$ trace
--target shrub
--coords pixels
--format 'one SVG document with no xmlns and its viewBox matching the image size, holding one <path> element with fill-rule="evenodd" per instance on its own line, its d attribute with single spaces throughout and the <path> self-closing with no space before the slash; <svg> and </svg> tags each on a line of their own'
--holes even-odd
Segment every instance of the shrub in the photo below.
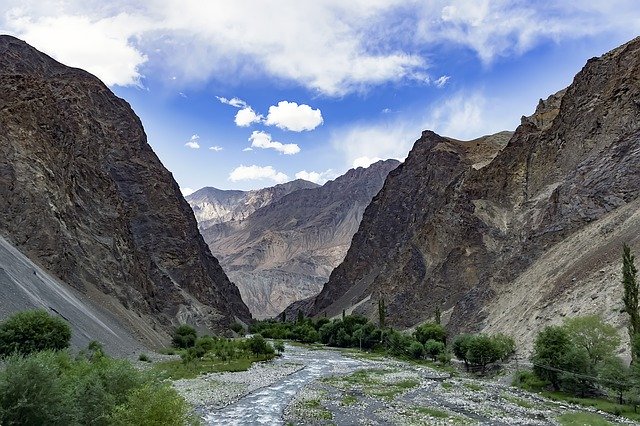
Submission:
<svg viewBox="0 0 640 426">
<path fill-rule="evenodd" d="M 433 361 L 435 361 L 437 357 L 441 354 L 445 352 L 445 345 L 441 341 L 437 341 L 432 339 L 426 341 L 424 345 L 424 350 L 426 355 L 432 358 Z"/>
<path fill-rule="evenodd" d="M 67 354 L 44 351 L 26 358 L 16 355 L 8 358 L 5 369 L 0 375 L 0 424 L 31 425 L 66 425 L 71 424 L 75 421 L 74 404 L 72 390 L 67 384 L 59 379 L 62 373 L 61 362 L 70 362 Z M 63 360 L 59 358 L 68 358 Z"/>
<path fill-rule="evenodd" d="M 248 339 L 248 344 L 249 350 L 253 353 L 258 356 L 263 355 L 273 355 L 274 351 L 273 347 L 264 339 L 262 335 L 257 334 Z"/>
<path fill-rule="evenodd" d="M 195 343 L 195 348 L 199 348 L 205 352 L 205 353 L 210 351 L 214 349 L 216 345 L 216 339 L 212 337 L 207 335 L 208 336 L 203 336 L 197 339 Z"/>
<path fill-rule="evenodd" d="M 283 342 L 281 341 L 276 341 L 273 346 L 274 346 L 274 348 L 278 353 L 282 353 L 285 351 L 285 347 Z"/>
<path fill-rule="evenodd" d="M 26 355 L 35 352 L 47 350 L 60 350 L 68 347 L 71 339 L 71 330 L 67 322 L 60 318 L 49 315 L 45 310 L 33 310 L 20 312 L 10 317 L 0 325 L 0 356 L 6 356 L 16 353 Z"/>
<path fill-rule="evenodd" d="M 183 324 L 176 328 L 172 336 L 172 345 L 177 348 L 188 348 L 194 346 L 197 338 L 197 333 L 195 329 L 189 325 Z"/>
<path fill-rule="evenodd" d="M 423 346 L 420 342 L 416 341 L 414 341 L 410 344 L 409 348 L 409 352 L 412 358 L 419 359 L 423 357 L 425 350 Z"/>
<path fill-rule="evenodd" d="M 149 425 L 160 426 L 169 426 L 182 425 L 187 423 L 189 418 L 189 406 L 177 393 L 173 388 L 166 384 L 148 383 L 134 390 L 129 394 L 125 403 L 116 408 L 110 419 L 110 423 L 115 426 L 145 426 Z"/>
<path fill-rule="evenodd" d="M 139 356 L 139 361 L 146 362 L 151 362 L 151 361 L 147 354 L 143 353 L 142 352 Z"/>
<path fill-rule="evenodd" d="M 432 340 L 440 342 L 444 344 L 446 343 L 446 331 L 442 325 L 434 323 L 426 323 L 416 328 L 414 335 L 415 337 L 420 343 L 425 344 L 428 340 Z"/>
<path fill-rule="evenodd" d="M 513 386 L 519 387 L 528 391 L 540 391 L 549 383 L 537 377 L 538 376 L 531 371 L 527 370 L 520 370 L 515 373 L 512 383 Z"/>
</svg>

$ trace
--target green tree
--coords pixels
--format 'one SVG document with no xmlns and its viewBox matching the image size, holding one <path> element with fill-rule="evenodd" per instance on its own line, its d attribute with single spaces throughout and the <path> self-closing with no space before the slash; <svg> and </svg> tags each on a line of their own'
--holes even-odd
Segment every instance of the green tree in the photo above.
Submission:
<svg viewBox="0 0 640 426">
<path fill-rule="evenodd" d="M 510 336 L 500 333 L 491 336 L 498 349 L 500 354 L 500 360 L 504 361 L 514 354 L 516 349 L 515 340 Z"/>
<path fill-rule="evenodd" d="M 68 347 L 71 339 L 71 329 L 68 323 L 62 319 L 58 317 L 50 315 L 44 310 L 33 310 L 16 313 L 0 324 L 0 356 L 6 356 L 16 353 L 25 355 L 35 352 L 46 350 L 60 350 Z"/>
<path fill-rule="evenodd" d="M 620 338 L 615 328 L 608 324 L 604 323 L 600 317 L 595 315 L 578 317 L 565 320 L 564 326 L 568 333 L 571 341 L 576 347 L 584 348 L 589 356 L 590 362 L 590 367 L 593 369 L 605 359 L 613 357 L 620 344 Z"/>
<path fill-rule="evenodd" d="M 145 426 L 149 425 L 160 426 L 171 426 L 188 424 L 189 418 L 190 408 L 186 401 L 178 396 L 176 391 L 168 384 L 148 383 L 128 394 L 126 402 L 116 408 L 110 419 L 110 423 L 114 426 Z"/>
<path fill-rule="evenodd" d="M 416 359 L 420 359 L 423 357 L 425 350 L 424 346 L 419 342 L 418 341 L 414 341 L 410 344 L 409 348 L 409 352 L 412 358 Z"/>
<path fill-rule="evenodd" d="M 248 344 L 249 350 L 253 353 L 258 356 L 264 356 L 273 354 L 274 350 L 272 346 L 266 341 L 262 335 L 257 334 L 252 336 L 252 337 L 248 339 Z"/>
<path fill-rule="evenodd" d="M 386 311 L 384 299 L 380 298 L 378 302 L 378 308 L 379 324 L 379 328 L 383 329 L 385 326 Z"/>
<path fill-rule="evenodd" d="M 445 345 L 441 341 L 437 341 L 432 339 L 430 339 L 425 342 L 424 347 L 424 352 L 427 356 L 431 357 L 434 362 L 441 354 L 445 352 Z"/>
<path fill-rule="evenodd" d="M 428 340 L 433 340 L 441 342 L 446 344 L 446 331 L 442 325 L 434 323 L 425 323 L 425 324 L 418 326 L 415 331 L 414 335 L 416 339 L 424 345 Z"/>
<path fill-rule="evenodd" d="M 571 349 L 572 345 L 569 335 L 564 327 L 554 326 L 547 326 L 538 334 L 534 343 L 534 349 L 532 357 L 533 368 L 534 372 L 538 377 L 551 383 L 555 390 L 560 390 L 561 380 L 561 372 L 564 368 L 567 355 Z"/>
<path fill-rule="evenodd" d="M 487 365 L 501 359 L 502 352 L 498 342 L 490 336 L 483 334 L 479 334 L 474 336 L 469 342 L 466 357 L 469 363 L 473 365 L 480 366 L 483 373 L 484 373 Z"/>
<path fill-rule="evenodd" d="M 473 339 L 473 335 L 469 334 L 463 334 L 456 336 L 453 342 L 452 347 L 453 352 L 456 357 L 464 362 L 467 372 L 469 368 L 469 361 L 467 357 L 468 352 L 470 344 Z"/>
<path fill-rule="evenodd" d="M 620 404 L 624 404 L 623 394 L 632 388 L 630 369 L 626 365 L 619 357 L 612 357 L 604 360 L 599 369 L 598 376 L 604 386 L 609 389 L 615 392 L 618 398 Z"/>
<path fill-rule="evenodd" d="M 285 346 L 283 342 L 281 341 L 276 341 L 273 346 L 274 346 L 274 349 L 280 354 L 284 352 L 285 350 Z"/>
<path fill-rule="evenodd" d="M 640 334 L 640 322 L 639 299 L 639 288 L 637 278 L 637 270 L 634 261 L 634 257 L 629 246 L 625 244 L 623 246 L 623 263 L 622 270 L 623 276 L 622 281 L 624 289 L 623 301 L 624 305 L 624 311 L 629 315 L 629 332 L 630 340 L 633 341 L 636 335 Z M 632 355 L 634 362 L 636 354 L 632 350 Z"/>
<path fill-rule="evenodd" d="M 177 327 L 174 331 L 172 338 L 172 345 L 177 348 L 189 348 L 194 346 L 197 339 L 197 332 L 191 325 L 184 324 Z"/>
<path fill-rule="evenodd" d="M 435 319 L 435 323 L 439 325 L 441 324 L 441 311 L 439 306 L 436 306 L 434 315 Z"/>
<path fill-rule="evenodd" d="M 302 311 L 300 310 L 298 310 L 297 313 L 297 318 L 296 322 L 297 324 L 301 324 L 304 320 L 304 315 Z"/>
</svg>

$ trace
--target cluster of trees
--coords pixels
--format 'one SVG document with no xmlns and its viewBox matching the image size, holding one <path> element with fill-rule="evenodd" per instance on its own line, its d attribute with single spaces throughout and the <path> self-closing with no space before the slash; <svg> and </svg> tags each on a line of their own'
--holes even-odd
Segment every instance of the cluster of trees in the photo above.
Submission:
<svg viewBox="0 0 640 426">
<path fill-rule="evenodd" d="M 0 373 L 0 424 L 101 425 L 178 425 L 191 423 L 190 408 L 171 386 L 135 369 L 128 361 L 111 359 L 105 355 L 100 344 L 95 341 L 73 358 L 68 350 L 71 334 L 70 327 L 63 319 L 51 316 L 46 311 L 38 310 L 18 313 L 0 324 L 0 352 L 4 366 Z"/>
<path fill-rule="evenodd" d="M 502 335 L 491 336 L 487 335 L 462 335 L 455 339 L 450 347 L 447 341 L 447 332 L 440 323 L 426 323 L 421 325 L 412 333 L 404 333 L 384 326 L 384 319 L 375 324 L 364 317 L 357 315 L 345 315 L 341 318 L 330 320 L 326 318 L 315 320 L 299 316 L 295 322 L 282 322 L 274 320 L 259 321 L 251 325 L 250 332 L 259 333 L 267 338 L 280 339 L 289 339 L 306 343 L 321 343 L 331 346 L 383 352 L 394 356 L 412 359 L 429 359 L 446 364 L 450 362 L 452 353 L 464 362 L 468 369 L 475 368 L 484 372 L 487 365 L 507 358 L 515 352 L 515 343 L 512 338 Z M 384 318 L 385 308 L 384 303 L 379 303 L 379 315 Z"/>
<path fill-rule="evenodd" d="M 256 334 L 247 339 L 233 339 L 207 335 L 199 336 L 194 328 L 188 325 L 181 325 L 174 330 L 172 337 L 172 346 L 176 349 L 178 349 L 183 362 L 187 363 L 207 357 L 210 358 L 225 361 L 255 357 L 264 360 L 273 358 L 277 352 L 280 353 L 284 351 L 284 345 L 280 342 L 276 342 L 272 344 L 266 341 L 262 335 Z"/>
<path fill-rule="evenodd" d="M 638 304 L 638 293 L 637 270 L 629 246 L 623 245 L 623 277 L 624 293 L 623 298 L 624 312 L 628 313 L 632 361 L 631 367 L 616 355 L 622 341 L 613 326 L 606 324 L 599 316 L 587 316 L 568 319 L 560 326 L 548 326 L 539 333 L 534 344 L 534 350 L 531 360 L 533 364 L 533 372 L 543 385 L 547 384 L 555 390 L 560 390 L 582 396 L 598 394 L 603 391 L 615 395 L 622 405 L 625 398 L 637 401 L 640 396 L 640 366 L 638 362 L 640 355 L 640 312 Z"/>
</svg>

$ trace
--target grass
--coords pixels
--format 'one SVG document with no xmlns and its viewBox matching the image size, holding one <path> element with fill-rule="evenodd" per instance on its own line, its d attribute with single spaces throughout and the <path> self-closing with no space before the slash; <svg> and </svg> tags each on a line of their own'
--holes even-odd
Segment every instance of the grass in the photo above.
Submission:
<svg viewBox="0 0 640 426">
<path fill-rule="evenodd" d="M 484 388 L 484 387 L 478 384 L 470 382 L 466 382 L 465 384 L 464 382 L 464 386 L 470 390 L 477 392 L 483 390 Z"/>
<path fill-rule="evenodd" d="M 313 419 L 331 420 L 333 416 L 331 412 L 324 407 L 318 399 L 310 399 L 300 402 L 300 408 L 305 412 L 307 416 Z"/>
<path fill-rule="evenodd" d="M 530 402 L 518 397 L 512 396 L 504 392 L 503 392 L 501 396 L 505 400 L 521 407 L 527 409 L 532 409 L 536 407 L 536 405 Z"/>
<path fill-rule="evenodd" d="M 192 379 L 204 374 L 216 372 L 236 372 L 248 370 L 254 362 L 263 361 L 264 358 L 252 357 L 254 358 L 242 358 L 224 362 L 219 360 L 207 359 L 196 360 L 186 363 L 179 360 L 159 362 L 153 366 L 153 371 L 157 373 L 161 378 L 169 378 L 174 380 L 183 379 Z"/>
<path fill-rule="evenodd" d="M 444 390 L 449 390 L 453 388 L 455 386 L 452 383 L 448 382 L 443 382 L 442 381 L 441 386 Z"/>
<path fill-rule="evenodd" d="M 341 401 L 341 405 L 344 406 L 350 406 L 355 404 L 359 401 L 358 400 L 355 396 L 351 395 L 345 395 L 342 399 Z"/>
<path fill-rule="evenodd" d="M 544 396 L 555 401 L 561 401 L 588 407 L 592 407 L 604 412 L 615 415 L 620 415 L 636 421 L 640 420 L 640 413 L 634 412 L 634 407 L 631 405 L 623 405 L 607 400 L 599 398 L 582 398 L 561 392 L 554 392 L 546 391 L 540 393 Z"/>
<path fill-rule="evenodd" d="M 558 419 L 559 423 L 563 426 L 608 426 L 613 424 L 606 420 L 601 416 L 597 414 L 591 413 L 566 413 L 559 416 Z"/>
<path fill-rule="evenodd" d="M 417 406 L 416 411 L 420 413 L 420 414 L 427 415 L 434 418 L 442 418 L 442 419 L 450 417 L 449 413 L 446 412 L 441 410 L 430 407 L 418 407 Z"/>
</svg>

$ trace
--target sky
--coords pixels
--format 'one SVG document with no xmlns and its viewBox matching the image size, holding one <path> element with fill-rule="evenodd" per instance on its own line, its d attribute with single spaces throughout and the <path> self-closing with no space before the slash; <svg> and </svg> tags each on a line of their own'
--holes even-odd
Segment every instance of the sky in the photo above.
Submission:
<svg viewBox="0 0 640 426">
<path fill-rule="evenodd" d="M 539 100 L 567 86 L 589 58 L 600 55 L 640 35 L 640 2 L 636 0 L 569 1 L 563 0 L 421 0 L 272 0 L 215 0 L 82 1 L 2 0 L 0 4 L 0 33 L 14 35 L 65 64 L 82 68 L 96 75 L 118 95 L 129 102 L 142 121 L 151 146 L 185 193 L 207 186 L 228 189 L 255 189 L 302 178 L 321 184 L 353 168 L 388 158 L 404 159 L 423 130 L 429 129 L 443 135 L 465 140 L 504 130 L 515 130 L 522 115 L 531 115 Z"/>
</svg>

